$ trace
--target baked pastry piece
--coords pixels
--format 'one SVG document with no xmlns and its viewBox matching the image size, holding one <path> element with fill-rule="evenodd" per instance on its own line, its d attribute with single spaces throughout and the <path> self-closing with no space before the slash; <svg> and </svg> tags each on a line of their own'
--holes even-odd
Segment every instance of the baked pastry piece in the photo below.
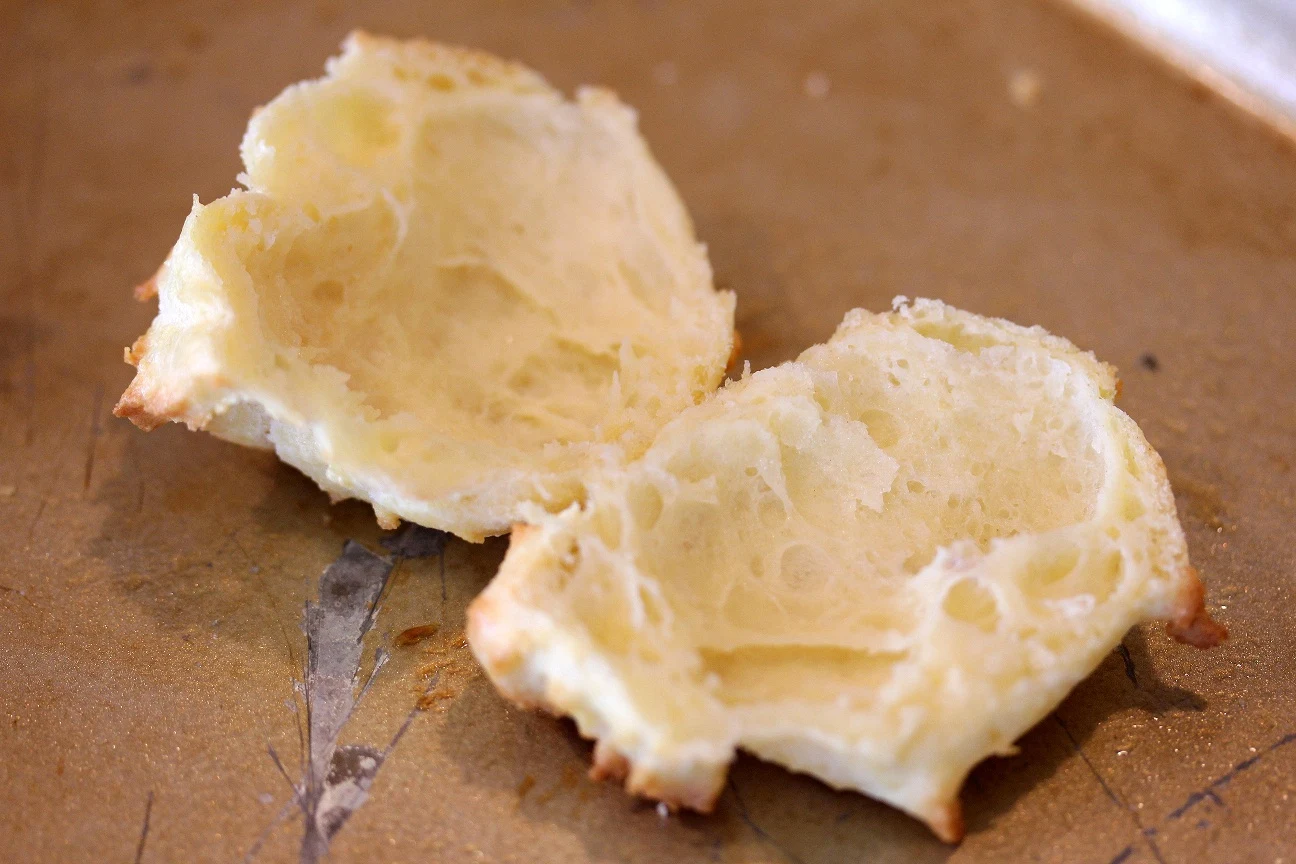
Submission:
<svg viewBox="0 0 1296 864">
<path fill-rule="evenodd" d="M 355 33 L 321 79 L 292 86 L 254 115 L 242 144 L 244 188 L 204 206 L 196 203 L 172 252 L 144 294 L 157 293 L 161 306 L 149 331 L 126 354 L 139 372 L 115 410 L 147 430 L 171 419 L 242 444 L 272 449 L 334 496 L 368 500 L 386 526 L 400 517 L 474 540 L 509 530 L 523 501 L 558 510 L 582 494 L 581 477 L 595 459 L 640 453 L 662 424 L 718 387 L 732 345 L 733 295 L 714 290 L 708 262 L 680 199 L 637 131 L 635 114 L 608 91 L 583 89 L 569 102 L 534 72 L 484 54 L 417 41 L 401 42 Z"/>
<path fill-rule="evenodd" d="M 1113 405 L 1117 384 L 1112 368 L 1043 330 L 972 315 L 931 300 L 899 300 L 888 315 L 852 311 L 829 342 L 809 349 L 796 361 L 743 377 L 665 425 L 644 455 L 590 480 L 588 500 L 557 515 L 532 507 L 514 532 L 501 572 L 469 609 L 471 647 L 499 689 L 515 701 L 574 717 L 582 733 L 597 740 L 594 774 L 624 777 L 630 791 L 703 811 L 712 808 L 737 747 L 887 802 L 925 821 L 946 841 L 962 836 L 958 791 L 970 769 L 987 755 L 1011 753 L 1014 740 L 1049 712 L 1141 620 L 1166 618 L 1177 637 L 1206 648 L 1226 635 L 1204 612 L 1202 586 L 1191 566 L 1162 463 L 1132 420 Z"/>
</svg>

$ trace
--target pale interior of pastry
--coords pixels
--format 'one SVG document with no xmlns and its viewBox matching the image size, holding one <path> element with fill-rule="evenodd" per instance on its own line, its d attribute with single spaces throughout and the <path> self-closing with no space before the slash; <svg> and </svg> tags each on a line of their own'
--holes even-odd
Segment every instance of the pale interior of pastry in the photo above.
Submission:
<svg viewBox="0 0 1296 864">
<path fill-rule="evenodd" d="M 949 840 L 962 834 L 957 792 L 970 769 L 987 755 L 1011 753 L 1014 740 L 1046 714 L 1142 619 L 1170 619 L 1178 636 L 1205 647 L 1224 636 L 1206 616 L 1162 464 L 1132 420 L 1113 405 L 1117 383 L 1111 368 L 1043 330 L 975 316 L 933 301 L 899 302 L 890 314 L 850 313 L 830 342 L 809 349 L 796 361 L 742 378 L 665 426 L 642 458 L 611 468 L 589 484 L 589 500 L 557 515 L 535 509 L 515 532 L 500 574 L 469 610 L 471 646 L 498 687 L 516 701 L 573 716 L 584 735 L 597 739 L 595 774 L 624 776 L 629 790 L 702 811 L 712 807 L 737 747 L 904 808 Z"/>
<path fill-rule="evenodd" d="M 581 477 L 597 459 L 639 453 L 662 424 L 718 386 L 731 348 L 733 296 L 713 289 L 709 265 L 681 201 L 638 132 L 634 113 L 606 91 L 585 89 L 569 102 L 532 71 L 478 52 L 357 35 L 351 36 L 323 79 L 292 86 L 254 116 L 242 145 L 244 189 L 193 210 L 154 284 L 161 306 L 151 329 L 127 355 L 140 371 L 117 410 L 147 429 L 173 419 L 247 445 L 270 447 L 335 496 L 369 500 L 387 525 L 399 517 L 475 539 L 509 530 L 523 501 L 558 510 L 582 494 Z"/>
</svg>

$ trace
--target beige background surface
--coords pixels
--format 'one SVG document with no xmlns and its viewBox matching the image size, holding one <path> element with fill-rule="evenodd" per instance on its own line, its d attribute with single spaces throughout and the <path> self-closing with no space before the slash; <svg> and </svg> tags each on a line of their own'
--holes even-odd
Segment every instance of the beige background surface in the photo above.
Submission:
<svg viewBox="0 0 1296 864">
<path fill-rule="evenodd" d="M 1139 629 L 1057 711 L 1022 739 L 1020 755 L 983 764 L 965 789 L 970 835 L 958 849 L 940 845 L 917 823 L 874 803 L 744 757 L 714 816 L 659 818 L 651 807 L 583 777 L 590 750 L 566 723 L 510 709 L 494 694 L 458 641 L 464 606 L 494 572 L 505 542 L 446 547 L 444 605 L 437 558 L 401 563 L 373 635 L 376 646 L 410 625 L 441 622 L 438 637 L 394 652 L 345 738 L 384 744 L 422 692 L 421 668 L 444 666 L 438 691 L 379 774 L 370 799 L 334 839 L 332 861 L 1123 862 L 1272 862 L 1296 859 L 1296 613 L 1291 598 L 1296 560 L 1296 153 L 1291 145 L 1070 10 L 1034 0 L 790 4 L 377 2 L 350 10 L 328 0 L 278 5 L 148 1 L 136 3 L 0 4 L 0 721 L 0 859 L 7 861 L 234 861 L 266 837 L 256 861 L 295 860 L 301 823 L 272 824 L 291 796 L 265 750 L 269 742 L 295 771 L 298 741 L 291 697 L 303 654 L 301 607 L 348 536 L 374 546 L 379 533 L 365 507 L 336 505 L 274 458 L 171 427 L 146 435 L 108 414 L 131 374 L 120 355 L 153 314 L 128 294 L 164 257 L 191 202 L 224 194 L 239 169 L 235 149 L 250 110 L 293 81 L 316 74 L 350 27 L 466 43 L 528 61 L 558 84 L 605 83 L 640 109 L 643 130 L 692 209 L 722 285 L 736 289 L 747 357 L 759 368 L 826 337 L 848 307 L 883 308 L 894 293 L 929 296 L 1060 332 L 1123 368 L 1124 405 L 1164 455 L 1211 605 L 1234 639 L 1206 655 L 1171 644 L 1157 628 Z"/>
</svg>

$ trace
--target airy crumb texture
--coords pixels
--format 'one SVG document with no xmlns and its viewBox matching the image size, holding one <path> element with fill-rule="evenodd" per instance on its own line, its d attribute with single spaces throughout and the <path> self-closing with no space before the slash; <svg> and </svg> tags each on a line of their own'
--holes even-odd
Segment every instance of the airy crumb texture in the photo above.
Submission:
<svg viewBox="0 0 1296 864">
<path fill-rule="evenodd" d="M 1011 753 L 1013 741 L 1054 707 L 1141 619 L 1168 619 L 1178 636 L 1205 648 L 1226 634 L 1204 614 L 1201 585 L 1191 567 L 1163 465 L 1132 420 L 1113 405 L 1117 382 L 1111 368 L 1044 331 L 972 315 L 933 301 L 899 301 L 889 315 L 851 311 L 833 338 L 790 363 L 745 377 L 667 424 L 644 455 L 589 482 L 589 501 L 556 515 L 533 508 L 515 532 L 500 574 L 471 607 L 469 635 L 474 651 L 500 689 L 518 702 L 573 716 L 584 734 L 597 739 L 595 775 L 624 778 L 630 791 L 704 811 L 712 806 L 738 746 L 839 787 L 863 791 L 923 819 L 946 841 L 963 834 L 957 793 L 969 770 L 987 755 Z"/>
<path fill-rule="evenodd" d="M 369 500 L 384 525 L 403 518 L 475 540 L 507 531 L 526 501 L 557 511 L 583 494 L 581 479 L 593 460 L 641 453 L 660 426 L 719 386 L 732 343 L 733 296 L 713 289 L 709 265 L 679 198 L 637 131 L 635 114 L 607 91 L 585 89 L 569 102 L 532 71 L 487 55 L 421 42 L 402 42 L 355 34 L 322 79 L 292 86 L 253 117 L 242 145 L 245 188 L 205 206 L 196 203 L 166 264 L 137 294 L 159 296 L 159 312 L 147 334 L 126 354 L 139 371 L 116 410 L 147 430 L 172 419 L 249 446 L 272 448 L 335 496 Z"/>
</svg>

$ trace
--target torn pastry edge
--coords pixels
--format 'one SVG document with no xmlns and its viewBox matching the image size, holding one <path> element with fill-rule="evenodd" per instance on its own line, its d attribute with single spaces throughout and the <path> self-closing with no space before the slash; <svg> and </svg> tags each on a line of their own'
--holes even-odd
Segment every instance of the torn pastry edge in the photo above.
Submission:
<svg viewBox="0 0 1296 864">
<path fill-rule="evenodd" d="M 1166 624 L 1166 631 L 1175 641 L 1204 650 L 1217 646 L 1229 637 L 1227 628 L 1210 617 L 1205 605 L 1205 587 L 1196 569 L 1191 566 L 1187 566 L 1182 579 L 1182 583 L 1176 604 Z"/>
<path fill-rule="evenodd" d="M 611 780 L 622 784 L 627 793 L 663 803 L 671 812 L 686 809 L 705 814 L 713 812 L 726 784 L 732 759 L 742 747 L 737 747 L 713 782 L 681 782 L 636 766 L 635 761 L 604 738 L 581 731 L 582 737 L 595 741 L 588 777 L 595 781 Z M 509 618 L 504 607 L 514 602 L 512 597 L 483 591 L 468 607 L 466 630 L 470 644 L 480 663 L 488 672 L 494 686 L 505 698 L 519 708 L 545 713 L 558 717 L 572 717 L 571 713 L 547 700 L 541 693 L 512 685 L 512 674 L 522 664 L 525 653 L 509 645 L 500 645 L 486 635 L 499 622 Z M 923 822 L 943 843 L 957 843 L 964 837 L 965 827 L 960 799 L 956 796 L 947 800 L 931 802 L 920 811 L 900 809 Z M 541 526 L 525 523 L 515 523 L 510 534 L 510 551 L 540 537 Z M 851 789 L 856 794 L 868 794 Z"/>
<path fill-rule="evenodd" d="M 207 424 L 205 419 L 192 417 L 188 400 L 184 398 L 160 398 L 159 394 L 146 393 L 147 376 L 142 371 L 138 371 L 112 410 L 114 416 L 127 419 L 142 430 L 149 432 L 170 421 L 183 422 L 192 429 L 201 429 Z M 150 329 L 124 350 L 124 362 L 138 370 L 149 354 Z M 155 281 L 155 277 L 136 289 L 136 297 L 140 296 L 141 290 Z"/>
<path fill-rule="evenodd" d="M 670 810 L 688 809 L 703 813 L 711 813 L 723 789 L 728 767 L 712 784 L 677 782 L 647 770 L 636 770 L 635 762 L 606 740 L 581 730 L 582 736 L 595 742 L 589 778 L 596 781 L 611 780 L 623 783 L 628 793 L 662 802 Z M 501 597 L 496 593 L 483 592 L 472 601 L 466 613 L 466 630 L 470 644 L 481 665 L 490 673 L 493 684 L 504 697 L 520 708 L 552 714 L 557 717 L 570 717 L 570 712 L 551 703 L 540 693 L 511 686 L 509 679 L 521 664 L 524 652 L 509 645 L 500 645 L 487 635 L 499 621 L 509 620 L 505 607 L 513 602 L 511 597 Z M 539 534 L 541 527 L 526 523 L 515 523 L 510 534 L 509 550 L 515 550 Z"/>
<path fill-rule="evenodd" d="M 124 393 L 113 409 L 114 416 L 126 419 L 145 432 L 149 432 L 171 421 L 184 419 L 184 405 L 176 406 L 158 411 L 151 407 L 147 398 L 141 395 L 133 383 Z"/>
<path fill-rule="evenodd" d="M 162 266 L 149 278 L 135 287 L 132 292 L 135 300 L 142 303 L 154 299 L 158 296 L 158 281 L 162 271 Z"/>
<path fill-rule="evenodd" d="M 727 765 L 718 784 L 698 784 L 678 783 L 649 772 L 637 771 L 634 761 L 603 738 L 586 735 L 595 741 L 589 776 L 594 781 L 610 780 L 623 784 L 628 793 L 661 802 L 672 812 L 685 808 L 704 814 L 712 812 L 724 786 L 729 770 Z M 478 636 L 508 615 L 498 608 L 510 601 L 484 592 L 473 600 L 467 611 L 467 633 L 474 650 L 485 649 L 479 659 L 490 675 L 491 681 L 503 696 L 518 707 L 562 717 L 572 715 L 533 692 L 525 692 L 511 686 L 509 673 L 521 662 L 522 653 L 488 645 Z M 1182 575 L 1179 592 L 1166 623 L 1167 633 L 1177 641 L 1204 650 L 1218 645 L 1228 637 L 1228 629 L 1211 618 L 1205 604 L 1205 587 L 1195 567 L 1187 566 Z M 920 812 L 899 808 L 923 822 L 944 843 L 955 844 L 963 840 L 966 830 L 960 798 L 957 793 L 952 799 L 931 803 Z M 516 523 L 510 536 L 510 551 L 532 539 L 541 529 L 536 524 Z"/>
</svg>

